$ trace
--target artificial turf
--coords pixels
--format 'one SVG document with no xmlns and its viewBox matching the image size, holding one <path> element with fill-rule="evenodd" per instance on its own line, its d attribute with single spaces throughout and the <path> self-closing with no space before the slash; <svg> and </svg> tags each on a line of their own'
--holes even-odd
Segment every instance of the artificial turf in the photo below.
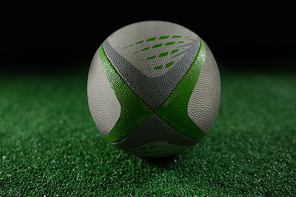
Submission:
<svg viewBox="0 0 296 197">
<path fill-rule="evenodd" d="M 296 81 L 295 72 L 281 67 L 282 61 L 276 61 L 271 68 L 259 70 L 252 68 L 240 70 L 235 68 L 241 66 L 239 61 L 235 67 L 223 67 L 228 62 L 219 62 L 222 88 L 220 109 L 215 122 L 209 133 L 195 146 L 177 155 L 163 158 L 146 159 L 126 154 L 107 142 L 97 129 L 90 115 L 87 102 L 86 88 L 88 69 L 88 65 L 78 65 L 74 68 L 70 67 L 49 70 L 29 71 L 22 70 L 16 73 L 15 69 L 2 69 L 0 75 L 0 196 L 122 196 L 134 195 L 139 196 L 291 196 L 296 194 Z"/>
</svg>

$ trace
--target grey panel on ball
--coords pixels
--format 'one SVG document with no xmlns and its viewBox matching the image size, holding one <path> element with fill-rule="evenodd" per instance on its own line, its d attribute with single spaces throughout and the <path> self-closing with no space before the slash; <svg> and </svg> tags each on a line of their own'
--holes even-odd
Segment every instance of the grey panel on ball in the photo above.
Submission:
<svg viewBox="0 0 296 197">
<path fill-rule="evenodd" d="M 173 145 L 180 146 L 188 147 L 193 145 L 197 143 L 199 140 L 195 140 L 187 137 L 182 134 L 171 127 L 161 119 L 155 114 L 152 114 L 143 124 L 125 138 L 118 142 L 114 143 L 113 144 L 120 149 L 125 150 L 137 148 L 145 144 L 147 144 L 153 142 L 165 142 Z"/>
<path fill-rule="evenodd" d="M 107 56 L 110 61 L 119 74 L 123 79 L 133 90 L 152 110 L 156 110 L 167 98 L 176 87 L 182 79 L 187 72 L 191 65 L 194 59 L 197 54 L 200 44 L 200 38 L 196 37 L 195 39 L 190 39 L 190 42 L 180 46 L 186 49 L 175 54 L 172 58 L 176 58 L 178 56 L 182 57 L 176 64 L 162 75 L 155 77 L 150 77 L 144 74 L 135 66 L 128 61 L 123 57 L 109 44 L 108 40 L 105 40 L 103 44 L 104 49 Z"/>
</svg>

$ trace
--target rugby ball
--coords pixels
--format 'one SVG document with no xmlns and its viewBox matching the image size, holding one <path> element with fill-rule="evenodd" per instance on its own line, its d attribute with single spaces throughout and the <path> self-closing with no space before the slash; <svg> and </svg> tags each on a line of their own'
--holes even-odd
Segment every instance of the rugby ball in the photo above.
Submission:
<svg viewBox="0 0 296 197">
<path fill-rule="evenodd" d="M 132 154 L 143 157 L 158 157 L 172 155 L 184 150 L 194 145 L 202 139 L 210 129 L 216 119 L 220 102 L 220 77 L 217 64 L 207 44 L 194 32 L 180 25 L 174 23 L 161 21 L 146 21 L 128 25 L 111 34 L 100 46 L 94 56 L 89 70 L 87 86 L 88 103 L 91 115 L 98 129 L 107 140 L 118 148 Z"/>
</svg>

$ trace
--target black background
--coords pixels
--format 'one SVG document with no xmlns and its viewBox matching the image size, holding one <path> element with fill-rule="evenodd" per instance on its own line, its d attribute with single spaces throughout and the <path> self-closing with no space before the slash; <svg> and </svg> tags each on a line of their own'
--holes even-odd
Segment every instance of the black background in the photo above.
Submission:
<svg viewBox="0 0 296 197">
<path fill-rule="evenodd" d="M 294 57 L 296 41 L 295 36 L 295 7 L 291 4 L 280 1 L 270 1 L 266 2 L 258 1 L 235 1 L 226 3 L 222 1 L 134 1 L 127 2 L 123 1 L 117 2 L 103 1 L 85 2 L 56 2 L 50 1 L 46 4 L 42 1 L 35 2 L 23 1 L 17 2 L 9 1 L 1 5 L 1 27 L 0 50 L 1 64 L 14 63 L 29 67 L 33 62 L 43 66 L 57 64 L 62 66 L 61 62 L 76 63 L 81 62 L 90 63 L 95 52 L 99 46 L 111 33 L 124 26 L 135 22 L 149 20 L 161 20 L 174 22 L 182 25 L 192 30 L 205 40 L 218 60 L 232 60 L 247 61 L 257 59 L 290 59 Z"/>
</svg>

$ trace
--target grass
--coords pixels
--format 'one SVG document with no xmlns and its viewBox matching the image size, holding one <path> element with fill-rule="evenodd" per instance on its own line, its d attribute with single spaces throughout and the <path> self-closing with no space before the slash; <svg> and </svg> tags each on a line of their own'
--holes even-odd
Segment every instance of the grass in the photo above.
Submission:
<svg viewBox="0 0 296 197">
<path fill-rule="evenodd" d="M 141 196 L 290 196 L 295 195 L 296 169 L 296 82 L 295 73 L 286 71 L 262 71 L 254 69 L 240 70 L 221 69 L 222 92 L 220 109 L 215 123 L 210 131 L 200 143 L 178 155 L 162 158 L 147 159 L 129 155 L 117 149 L 105 140 L 96 127 L 90 115 L 87 104 L 86 85 L 88 66 L 83 64 L 77 71 L 46 72 L 42 69 L 32 73 L 28 72 L 16 74 L 4 69 L 0 74 L 0 196 L 86 196 L 90 195 L 113 196 L 126 196 L 130 195 Z"/>
</svg>

